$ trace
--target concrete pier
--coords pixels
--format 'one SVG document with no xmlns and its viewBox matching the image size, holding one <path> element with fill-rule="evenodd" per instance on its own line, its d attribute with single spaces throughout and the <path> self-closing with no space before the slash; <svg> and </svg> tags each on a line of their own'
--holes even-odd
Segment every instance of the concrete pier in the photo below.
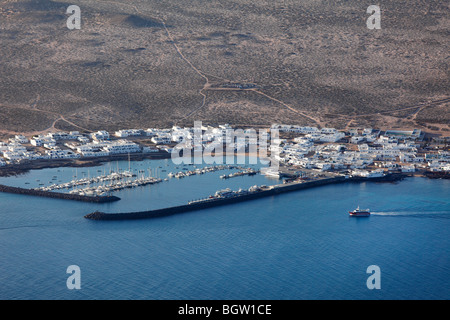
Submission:
<svg viewBox="0 0 450 320">
<path fill-rule="evenodd" d="M 332 178 L 328 178 L 304 182 L 296 182 L 271 186 L 263 190 L 234 197 L 226 198 L 220 198 L 210 201 L 183 205 L 160 209 L 139 212 L 119 213 L 105 213 L 97 211 L 86 215 L 85 218 L 93 220 L 121 220 L 144 219 L 162 217 L 219 206 L 272 196 L 283 193 L 332 184 L 348 182 L 387 182 L 400 180 L 404 178 L 404 175 L 393 174 L 377 178 L 348 178 L 341 176 Z"/>
<path fill-rule="evenodd" d="M 60 193 L 29 189 L 0 185 L 0 192 L 19 194 L 44 197 L 60 199 L 69 200 L 98 203 L 104 203 L 116 201 L 120 200 L 120 198 L 115 196 L 84 196 L 76 194 Z"/>
</svg>

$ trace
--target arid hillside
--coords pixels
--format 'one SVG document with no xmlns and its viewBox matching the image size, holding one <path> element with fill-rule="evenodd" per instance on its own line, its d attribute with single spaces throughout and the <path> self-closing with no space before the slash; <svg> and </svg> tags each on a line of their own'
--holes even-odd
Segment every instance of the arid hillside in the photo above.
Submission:
<svg viewBox="0 0 450 320">
<path fill-rule="evenodd" d="M 421 128 L 450 135 L 449 55 L 450 24 L 448 2 L 435 0 L 415 0 L 385 1 L 381 3 L 381 30 L 371 30 L 366 27 L 367 8 L 373 1 L 357 0 L 252 1 L 248 0 L 82 0 L 78 1 L 22 0 L 0 0 L 0 136 L 21 132 L 35 133 L 53 130 L 71 130 L 86 131 L 104 129 L 163 127 L 174 125 L 193 125 L 194 119 L 213 124 L 224 123 L 246 126 L 270 125 L 275 122 L 342 128 L 359 127 Z M 68 30 L 66 9 L 74 3 L 81 8 L 81 29 Z"/>
</svg>

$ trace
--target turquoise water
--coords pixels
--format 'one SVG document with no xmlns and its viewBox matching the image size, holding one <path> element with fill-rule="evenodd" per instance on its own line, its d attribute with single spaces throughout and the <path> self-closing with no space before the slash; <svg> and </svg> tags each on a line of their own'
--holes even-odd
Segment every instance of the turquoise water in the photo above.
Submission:
<svg viewBox="0 0 450 320">
<path fill-rule="evenodd" d="M 93 204 L 0 193 L 0 299 L 450 299 L 450 181 L 409 178 L 398 183 L 353 183 L 326 186 L 277 196 L 163 218 L 149 220 L 101 222 L 84 219 L 84 215 L 93 211 L 120 212 L 144 210 L 185 203 L 192 199 L 207 196 L 222 188 L 229 187 L 236 190 L 240 187 L 278 183 L 260 175 L 223 180 L 218 177 L 228 170 L 166 181 L 155 185 L 114 193 L 123 199 L 113 204 Z M 128 162 L 117 162 L 94 168 L 63 168 L 34 171 L 18 177 L 0 178 L 0 183 L 25 187 L 35 187 L 42 183 L 48 184 L 54 175 L 64 182 L 83 175 L 95 176 L 112 167 L 128 168 Z M 133 170 L 150 170 L 163 179 L 171 171 L 182 171 L 182 165 L 177 170 L 169 160 L 132 162 Z M 78 265 L 81 270 L 81 290 L 69 290 L 66 285 L 68 265 Z M 381 268 L 381 290 L 368 290 L 366 268 L 375 264 Z M 368 218 L 351 218 L 346 212 L 358 206 L 372 209 L 373 215 Z"/>
</svg>

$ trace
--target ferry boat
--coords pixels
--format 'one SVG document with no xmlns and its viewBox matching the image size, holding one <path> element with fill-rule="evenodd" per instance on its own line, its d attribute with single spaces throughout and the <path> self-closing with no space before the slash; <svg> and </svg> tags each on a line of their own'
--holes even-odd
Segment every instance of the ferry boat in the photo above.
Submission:
<svg viewBox="0 0 450 320">
<path fill-rule="evenodd" d="M 370 210 L 368 209 L 360 209 L 359 206 L 354 210 L 353 211 L 349 211 L 350 216 L 355 216 L 359 217 L 359 216 L 363 217 L 367 217 L 370 216 Z"/>
</svg>

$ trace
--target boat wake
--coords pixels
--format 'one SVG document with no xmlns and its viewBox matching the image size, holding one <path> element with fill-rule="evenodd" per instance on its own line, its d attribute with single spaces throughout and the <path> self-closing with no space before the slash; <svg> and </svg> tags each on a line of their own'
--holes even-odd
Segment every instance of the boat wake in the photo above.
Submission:
<svg viewBox="0 0 450 320">
<path fill-rule="evenodd" d="M 6 227 L 2 227 L 1 226 L 0 231 L 7 230 L 17 229 L 28 228 L 35 228 L 44 227 L 41 225 L 26 225 L 22 226 L 18 226 Z"/>
<path fill-rule="evenodd" d="M 440 217 L 449 218 L 450 220 L 450 211 L 385 211 L 381 212 L 371 212 L 371 215 L 380 216 L 387 216 L 406 217 Z"/>
</svg>

